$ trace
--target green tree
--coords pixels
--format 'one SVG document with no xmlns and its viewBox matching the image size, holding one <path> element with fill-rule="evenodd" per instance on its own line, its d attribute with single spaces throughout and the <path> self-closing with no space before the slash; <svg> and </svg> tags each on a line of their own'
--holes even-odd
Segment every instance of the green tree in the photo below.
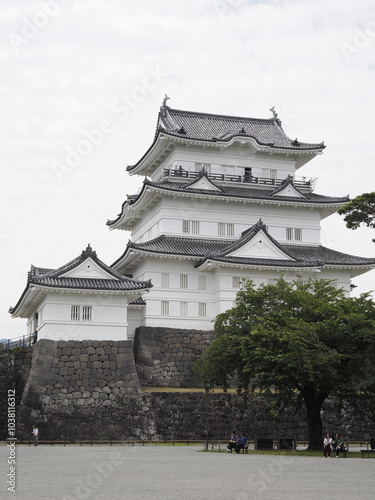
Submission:
<svg viewBox="0 0 375 500">
<path fill-rule="evenodd" d="M 235 306 L 215 318 L 215 339 L 195 362 L 195 373 L 208 389 L 218 386 L 228 389 L 230 381 L 234 382 L 239 393 L 246 394 L 256 391 L 261 393 L 280 410 L 292 406 L 301 408 L 305 404 L 310 449 L 322 448 L 322 424 L 320 414 L 323 403 L 330 396 L 336 396 L 341 401 L 355 401 L 357 397 L 373 396 L 375 392 L 375 305 L 367 293 L 357 298 L 346 297 L 343 291 L 334 288 L 328 280 L 310 280 L 308 284 L 289 283 L 281 279 L 274 285 L 262 285 L 256 289 L 251 281 L 244 283 L 242 290 L 238 293 Z"/>
<path fill-rule="evenodd" d="M 372 228 L 375 228 L 375 192 L 370 193 L 365 193 L 356 197 L 339 210 L 338 213 L 345 216 L 344 219 L 348 228 L 353 229 L 357 229 L 362 224 Z"/>
</svg>

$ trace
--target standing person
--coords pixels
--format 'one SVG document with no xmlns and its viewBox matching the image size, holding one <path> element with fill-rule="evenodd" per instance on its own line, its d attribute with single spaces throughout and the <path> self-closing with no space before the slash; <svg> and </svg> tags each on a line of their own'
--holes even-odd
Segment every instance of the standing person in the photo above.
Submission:
<svg viewBox="0 0 375 500">
<path fill-rule="evenodd" d="M 34 424 L 32 428 L 32 432 L 33 438 L 34 446 L 38 446 L 38 436 L 39 432 L 37 427 Z"/>
<path fill-rule="evenodd" d="M 238 444 L 239 438 L 235 431 L 233 431 L 230 436 L 228 445 L 227 446 L 227 451 L 228 453 L 232 453 L 232 451 L 236 446 Z"/>
<path fill-rule="evenodd" d="M 331 447 L 332 439 L 329 434 L 330 433 L 326 433 L 325 437 L 323 441 L 323 447 L 324 457 L 330 457 L 331 451 Z"/>
<path fill-rule="evenodd" d="M 339 435 L 341 434 L 337 434 L 336 437 L 336 458 L 340 457 L 339 456 L 339 452 L 344 450 L 344 438 Z"/>
</svg>

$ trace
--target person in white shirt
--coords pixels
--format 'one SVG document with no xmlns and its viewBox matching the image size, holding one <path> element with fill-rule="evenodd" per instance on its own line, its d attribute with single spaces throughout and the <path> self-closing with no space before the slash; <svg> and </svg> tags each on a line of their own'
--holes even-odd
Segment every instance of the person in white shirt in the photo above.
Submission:
<svg viewBox="0 0 375 500">
<path fill-rule="evenodd" d="M 39 432 L 37 427 L 34 425 L 32 428 L 32 432 L 34 444 L 34 446 L 38 446 L 38 436 Z"/>
<path fill-rule="evenodd" d="M 324 457 L 330 457 L 331 451 L 332 438 L 330 436 L 327 432 L 323 441 L 323 447 Z"/>
</svg>

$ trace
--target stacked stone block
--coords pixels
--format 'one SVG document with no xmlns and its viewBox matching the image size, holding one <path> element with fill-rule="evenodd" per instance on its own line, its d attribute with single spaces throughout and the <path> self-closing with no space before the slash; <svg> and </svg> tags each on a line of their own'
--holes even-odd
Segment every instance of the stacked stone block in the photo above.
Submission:
<svg viewBox="0 0 375 500">
<path fill-rule="evenodd" d="M 136 364 L 141 385 L 146 386 L 169 387 L 196 387 L 200 385 L 195 381 L 192 367 L 197 357 L 209 344 L 213 337 L 213 332 L 182 329 L 147 327 L 140 327 L 135 331 L 134 345 L 134 349 Z"/>
<path fill-rule="evenodd" d="M 7 351 L 6 350 L 0 351 L 0 400 L 2 403 L 0 406 L 0 440 L 6 439 L 7 435 L 7 418 L 8 412 L 7 399 L 9 390 L 15 390 L 16 404 L 19 405 L 31 367 L 32 351 L 32 347 L 24 347 L 22 348 L 17 348 Z"/>
<path fill-rule="evenodd" d="M 41 430 L 41 435 L 50 439 L 66 438 L 72 440 L 83 438 L 123 438 L 131 436 L 145 436 L 144 429 L 148 439 L 155 433 L 148 405 L 143 401 L 148 398 L 142 394 L 134 362 L 132 341 L 54 341 L 42 339 L 34 346 L 31 371 L 26 385 L 21 403 L 19 425 L 20 436 L 27 436 L 32 423 L 37 422 Z"/>
<path fill-rule="evenodd" d="M 76 441 L 83 439 L 154 439 L 226 439 L 232 430 L 243 431 L 251 438 L 292 438 L 303 441 L 307 436 L 305 417 L 302 413 L 288 412 L 274 419 L 261 396 L 253 396 L 247 401 L 234 393 L 179 392 L 179 388 L 196 386 L 192 371 L 193 363 L 212 338 L 212 333 L 199 331 L 141 327 L 136 333 L 134 347 L 131 341 L 62 341 L 40 340 L 32 347 L 0 353 L 0 397 L 5 402 L 8 388 L 16 388 L 17 412 L 17 439 L 30 439 L 31 425 L 37 424 L 41 432 L 41 439 Z M 328 400 L 323 409 L 322 416 L 324 431 L 339 432 L 348 439 L 364 440 L 373 434 L 373 419 L 356 415 L 350 407 L 339 410 Z M 6 439 L 6 404 L 0 411 L 1 438 Z M 171 392 L 142 392 L 141 386 L 171 387 Z"/>
</svg>

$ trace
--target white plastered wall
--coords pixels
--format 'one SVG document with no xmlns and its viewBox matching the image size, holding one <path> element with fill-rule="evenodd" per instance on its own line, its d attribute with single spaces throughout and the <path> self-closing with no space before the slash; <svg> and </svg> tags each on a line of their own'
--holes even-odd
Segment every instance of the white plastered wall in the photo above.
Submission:
<svg viewBox="0 0 375 500">
<path fill-rule="evenodd" d="M 128 300 L 126 294 L 101 294 L 79 293 L 57 293 L 49 292 L 39 309 L 43 311 L 42 316 L 39 320 L 38 333 L 38 340 L 44 338 L 54 340 L 127 340 L 127 306 Z M 91 306 L 91 321 L 71 321 L 71 306 L 80 306 L 81 318 L 82 316 L 82 306 Z"/>
</svg>

